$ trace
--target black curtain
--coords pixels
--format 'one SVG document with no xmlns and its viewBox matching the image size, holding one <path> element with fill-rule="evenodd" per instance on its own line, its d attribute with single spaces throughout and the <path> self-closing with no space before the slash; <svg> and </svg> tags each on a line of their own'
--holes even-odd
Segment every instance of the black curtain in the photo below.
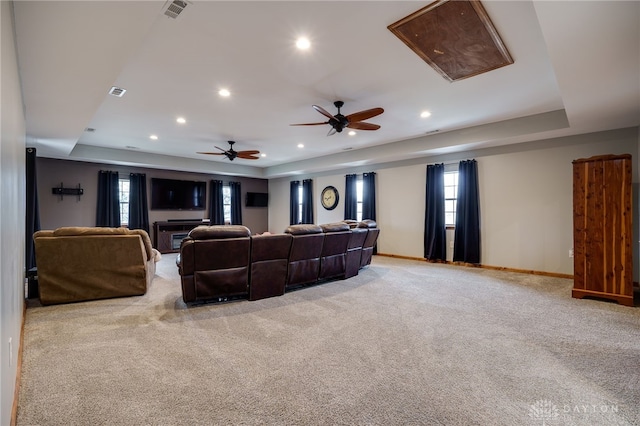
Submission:
<svg viewBox="0 0 640 426">
<path fill-rule="evenodd" d="M 426 176 L 426 192 L 425 215 L 424 242 L 424 258 L 431 260 L 446 260 L 446 242 L 444 180 L 444 164 L 427 165 Z"/>
<path fill-rule="evenodd" d="M 362 218 L 363 220 L 366 219 L 376 220 L 376 202 L 375 179 L 376 174 L 373 172 L 368 173 L 363 173 L 363 195 Z"/>
<path fill-rule="evenodd" d="M 362 215 L 362 219 L 376 220 L 376 200 L 375 179 L 376 175 L 375 172 L 363 173 L 363 194 Z M 373 249 L 373 255 L 377 254 L 377 242 Z"/>
<path fill-rule="evenodd" d="M 223 190 L 223 182 L 219 180 L 211 180 L 210 183 L 209 211 L 210 219 L 210 225 L 224 225 L 224 213 Z"/>
<path fill-rule="evenodd" d="M 357 174 L 346 174 L 345 189 L 345 201 L 344 218 L 345 220 L 349 219 L 356 220 L 357 218 Z"/>
<path fill-rule="evenodd" d="M 121 224 L 120 215 L 119 192 L 119 177 L 118 172 L 99 170 L 97 201 L 96 224 L 97 227 L 119 227 Z"/>
<path fill-rule="evenodd" d="M 301 223 L 306 224 L 314 224 L 313 207 L 313 196 L 312 189 L 313 181 L 310 179 L 303 180 L 302 209 L 302 214 Z"/>
<path fill-rule="evenodd" d="M 37 184 L 36 163 L 36 148 L 26 148 L 26 238 L 25 266 L 27 271 L 36 266 L 35 249 L 33 238 L 33 234 L 40 229 L 40 223 Z"/>
<path fill-rule="evenodd" d="M 292 225 L 300 223 L 299 210 L 299 189 L 300 181 L 291 181 L 290 184 L 290 225 Z"/>
<path fill-rule="evenodd" d="M 130 184 L 129 199 L 129 218 L 128 227 L 131 229 L 141 229 L 149 233 L 149 221 L 147 196 L 146 175 L 138 173 L 131 173 L 129 177 Z"/>
<path fill-rule="evenodd" d="M 476 160 L 460 161 L 458 175 L 458 187 L 453 260 L 463 262 L 476 264 L 480 263 L 480 215 L 477 164 Z"/>
<path fill-rule="evenodd" d="M 236 225 L 242 225 L 242 205 L 241 186 L 241 182 L 229 182 L 230 191 L 231 197 L 231 224 Z"/>
</svg>

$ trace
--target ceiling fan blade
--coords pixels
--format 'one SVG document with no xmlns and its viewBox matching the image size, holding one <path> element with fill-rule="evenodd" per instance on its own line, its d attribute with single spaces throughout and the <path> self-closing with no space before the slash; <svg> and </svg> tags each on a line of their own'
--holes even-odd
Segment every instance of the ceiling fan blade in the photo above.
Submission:
<svg viewBox="0 0 640 426">
<path fill-rule="evenodd" d="M 238 153 L 237 158 L 246 159 L 256 160 L 260 158 L 253 155 L 241 153 Z"/>
<path fill-rule="evenodd" d="M 197 152 L 197 154 L 215 155 L 225 155 L 225 153 L 211 152 Z"/>
<path fill-rule="evenodd" d="M 327 136 L 330 136 L 336 133 L 338 131 L 333 127 L 332 127 L 327 134 Z"/>
<path fill-rule="evenodd" d="M 363 130 L 378 130 L 380 127 L 380 125 L 362 122 L 355 122 L 353 123 L 349 123 L 346 127 L 354 129 Z"/>
<path fill-rule="evenodd" d="M 374 108 L 366 110 L 347 115 L 346 118 L 350 123 L 355 122 L 363 121 L 381 114 L 384 112 L 384 108 Z"/>
<path fill-rule="evenodd" d="M 329 122 L 328 120 L 327 122 L 322 122 L 310 123 L 292 124 L 289 125 L 293 126 L 306 126 L 317 125 L 321 125 L 328 124 Z"/>
<path fill-rule="evenodd" d="M 260 153 L 260 151 L 256 150 L 244 150 L 242 151 L 237 151 L 238 155 L 255 155 Z"/>
<path fill-rule="evenodd" d="M 336 120 L 336 118 L 331 114 L 323 108 L 319 106 L 315 105 L 311 106 L 317 111 L 319 112 L 328 118 Z"/>
</svg>

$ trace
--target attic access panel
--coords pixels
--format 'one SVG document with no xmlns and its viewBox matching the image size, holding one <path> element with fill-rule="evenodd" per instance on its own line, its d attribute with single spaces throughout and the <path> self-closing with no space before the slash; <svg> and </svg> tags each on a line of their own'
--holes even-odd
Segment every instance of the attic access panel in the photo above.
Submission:
<svg viewBox="0 0 640 426">
<path fill-rule="evenodd" d="M 479 0 L 439 0 L 388 26 L 388 29 L 445 78 L 451 82 L 473 76 L 508 65 L 514 62 Z"/>
</svg>

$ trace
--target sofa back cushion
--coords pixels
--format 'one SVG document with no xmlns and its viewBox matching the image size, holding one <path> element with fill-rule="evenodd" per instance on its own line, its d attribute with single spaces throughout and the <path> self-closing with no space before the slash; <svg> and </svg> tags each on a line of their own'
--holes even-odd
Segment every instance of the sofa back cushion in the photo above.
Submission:
<svg viewBox="0 0 640 426">
<path fill-rule="evenodd" d="M 251 236 L 250 231 L 247 227 L 240 225 L 213 225 L 209 226 L 205 225 L 200 225 L 190 231 L 188 237 L 193 239 L 200 240 L 222 239 L 233 238 L 247 237 Z"/>
<path fill-rule="evenodd" d="M 183 289 L 183 297 L 186 302 L 238 295 L 248 293 L 248 288 L 250 249 L 251 239 L 247 236 L 238 238 L 204 239 L 185 238 L 182 242 L 180 252 L 180 271 Z"/>
<path fill-rule="evenodd" d="M 362 248 L 365 240 L 368 234 L 368 229 L 364 228 L 352 228 L 351 234 L 347 248 L 345 260 L 345 278 L 349 278 L 358 274 L 361 264 Z"/>
<path fill-rule="evenodd" d="M 320 226 L 313 224 L 298 224 L 294 225 L 291 225 L 285 229 L 285 233 L 293 235 L 319 234 L 323 232 L 322 228 Z"/>
<path fill-rule="evenodd" d="M 351 235 L 351 231 L 348 224 L 341 222 L 321 225 L 325 236 L 322 249 L 320 266 L 319 279 L 323 279 L 343 276 L 345 271 L 345 256 Z"/>
<path fill-rule="evenodd" d="M 82 236 L 101 235 L 105 236 L 112 235 L 138 235 L 142 239 L 146 255 L 146 260 L 148 261 L 154 258 L 155 254 L 154 254 L 150 238 L 147 232 L 141 229 L 130 229 L 122 227 L 61 227 L 51 231 L 53 236 Z M 33 235 L 35 237 L 37 233 Z"/>
<path fill-rule="evenodd" d="M 362 250 L 361 263 L 361 267 L 363 267 L 370 264 L 372 259 L 373 251 L 379 235 L 380 230 L 377 228 L 369 228 L 367 234 Z"/>
<path fill-rule="evenodd" d="M 324 235 L 321 228 L 316 225 L 292 225 L 285 231 L 292 234 L 292 245 L 289 259 L 287 287 L 316 282 L 319 274 L 320 260 L 324 239 Z"/>
<path fill-rule="evenodd" d="M 269 297 L 278 296 L 284 294 L 287 276 L 290 250 L 293 238 L 290 234 L 271 234 L 267 235 L 252 236 L 251 241 L 251 262 L 249 300 L 257 300 Z"/>
</svg>

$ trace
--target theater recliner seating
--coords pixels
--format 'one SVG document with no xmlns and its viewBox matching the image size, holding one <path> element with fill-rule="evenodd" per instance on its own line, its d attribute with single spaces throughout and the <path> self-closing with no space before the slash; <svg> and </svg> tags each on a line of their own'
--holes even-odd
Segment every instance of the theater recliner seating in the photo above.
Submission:
<svg viewBox="0 0 640 426">
<path fill-rule="evenodd" d="M 351 233 L 345 257 L 345 279 L 357 275 L 359 270 L 361 267 L 361 259 L 363 246 L 368 233 L 368 228 L 363 228 L 353 227 L 351 229 Z"/>
<path fill-rule="evenodd" d="M 288 289 L 302 285 L 307 284 L 315 283 L 318 279 L 320 268 L 320 259 L 324 238 L 324 234 L 320 226 L 311 224 L 301 224 L 297 225 L 292 225 L 286 228 L 285 233 L 292 235 L 292 245 L 289 258 L 288 273 L 286 288 Z"/>
<path fill-rule="evenodd" d="M 289 234 L 269 234 L 267 235 L 259 235 L 251 237 L 251 264 L 250 277 L 249 300 L 257 300 L 275 296 L 279 296 L 284 294 L 286 285 L 290 251 L 292 243 L 292 236 Z"/>
<path fill-rule="evenodd" d="M 344 278 L 345 272 L 345 260 L 348 244 L 351 237 L 351 231 L 348 224 L 342 222 L 336 223 L 324 224 L 320 226 L 324 234 L 324 240 L 321 253 L 320 262 L 320 269 L 318 279 L 321 280 L 332 278 Z"/>
<path fill-rule="evenodd" d="M 182 240 L 179 255 L 177 262 L 181 279 L 183 298 L 186 303 L 193 302 L 247 295 L 249 291 L 249 277 L 251 242 L 250 231 L 247 227 L 239 225 L 219 225 L 207 226 L 201 225 L 191 230 L 186 238 Z"/>
<path fill-rule="evenodd" d="M 368 230 L 367 234 L 362 250 L 361 261 L 360 268 L 370 265 L 373 253 L 379 234 L 379 230 L 377 227 L 377 223 L 373 220 L 368 219 L 363 221 L 357 226 L 360 228 L 364 228 Z"/>
<path fill-rule="evenodd" d="M 349 224 L 342 222 L 322 225 L 304 224 L 289 226 L 283 234 L 250 235 L 249 229 L 243 226 L 232 225 L 200 226 L 192 230 L 182 242 L 177 262 L 181 279 L 184 302 L 210 301 L 237 297 L 248 297 L 250 301 L 281 295 L 288 290 L 325 280 L 354 277 L 362 267 L 370 264 L 373 251 L 379 232 L 375 221 L 367 221 Z"/>
</svg>

